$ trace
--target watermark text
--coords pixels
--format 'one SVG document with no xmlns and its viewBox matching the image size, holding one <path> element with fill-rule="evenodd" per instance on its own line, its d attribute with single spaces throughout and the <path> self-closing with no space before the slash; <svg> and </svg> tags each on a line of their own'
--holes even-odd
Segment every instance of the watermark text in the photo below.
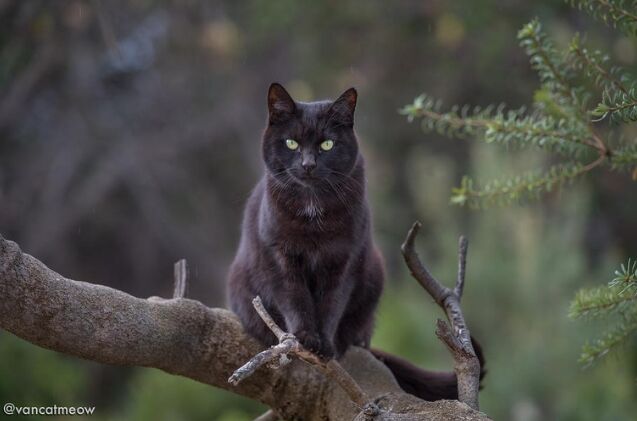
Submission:
<svg viewBox="0 0 637 421">
<path fill-rule="evenodd" d="M 52 415 L 50 416 L 59 415 L 91 415 L 95 412 L 95 407 L 69 406 L 59 406 L 55 405 L 51 406 L 18 406 L 10 402 L 4 404 L 3 409 L 4 414 L 9 416 L 14 415 L 36 415 L 43 416 Z"/>
</svg>

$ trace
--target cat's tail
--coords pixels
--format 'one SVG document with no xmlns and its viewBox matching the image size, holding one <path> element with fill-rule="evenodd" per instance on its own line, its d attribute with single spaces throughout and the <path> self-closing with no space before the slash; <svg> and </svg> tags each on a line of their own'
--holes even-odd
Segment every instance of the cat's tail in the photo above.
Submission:
<svg viewBox="0 0 637 421">
<path fill-rule="evenodd" d="M 455 373 L 451 372 L 437 372 L 424 370 L 403 359 L 376 349 L 370 349 L 373 355 L 387 366 L 393 374 L 402 389 L 406 392 L 428 401 L 433 401 L 443 399 L 458 399 L 457 382 Z M 480 380 L 482 380 L 486 373 L 484 367 L 485 363 L 483 353 L 480 344 L 472 337 L 472 344 L 480 363 Z"/>
</svg>

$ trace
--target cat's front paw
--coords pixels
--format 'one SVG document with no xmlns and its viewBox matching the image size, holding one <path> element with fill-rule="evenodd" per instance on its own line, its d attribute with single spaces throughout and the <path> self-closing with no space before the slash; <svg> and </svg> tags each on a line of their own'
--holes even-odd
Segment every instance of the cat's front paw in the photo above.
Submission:
<svg viewBox="0 0 637 421">
<path fill-rule="evenodd" d="M 310 351 L 317 354 L 320 350 L 322 345 L 321 343 L 321 339 L 318 333 L 306 330 L 301 330 L 293 334 L 299 341 L 303 346 L 305 348 Z"/>
<path fill-rule="evenodd" d="M 316 352 L 321 359 L 325 361 L 331 360 L 335 357 L 336 351 L 334 346 L 331 341 L 325 339 L 321 339 L 320 349 Z"/>
</svg>

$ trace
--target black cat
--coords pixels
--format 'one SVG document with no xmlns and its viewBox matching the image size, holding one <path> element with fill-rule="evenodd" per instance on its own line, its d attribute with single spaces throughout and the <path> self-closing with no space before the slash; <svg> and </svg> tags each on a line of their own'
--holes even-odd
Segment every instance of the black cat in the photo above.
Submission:
<svg viewBox="0 0 637 421">
<path fill-rule="evenodd" d="M 351 344 L 369 348 L 373 327 L 374 313 L 382 290 L 384 275 L 382 259 L 372 240 L 369 207 L 366 200 L 364 164 L 353 128 L 357 91 L 352 88 L 344 92 L 337 100 L 306 103 L 295 102 L 281 85 L 273 83 L 268 92 L 269 120 L 263 136 L 262 149 L 266 169 L 264 176 L 251 194 L 245 210 L 241 241 L 229 274 L 229 299 L 232 310 L 238 315 L 247 331 L 266 345 L 274 344 L 277 340 L 252 308 L 252 299 L 259 294 L 266 308 L 280 326 L 297 337 L 305 347 L 325 358 L 340 357 Z M 395 357 L 376 351 L 376 355 L 392 370 L 405 390 L 428 400 L 457 397 L 454 373 L 429 373 Z"/>
</svg>

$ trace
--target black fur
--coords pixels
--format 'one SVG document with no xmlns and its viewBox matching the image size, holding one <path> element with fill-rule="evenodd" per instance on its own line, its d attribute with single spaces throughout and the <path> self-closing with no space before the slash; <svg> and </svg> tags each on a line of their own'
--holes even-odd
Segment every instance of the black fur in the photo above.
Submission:
<svg viewBox="0 0 637 421">
<path fill-rule="evenodd" d="M 425 400 L 432 401 L 442 399 L 458 399 L 457 380 L 454 372 L 436 372 L 424 370 L 403 359 L 376 349 L 371 349 L 372 354 L 386 365 L 392 372 L 402 389 L 406 392 L 419 397 Z M 481 366 L 480 381 L 485 375 L 483 351 L 479 343 L 473 338 L 471 338 L 474 349 L 478 357 Z"/>
<path fill-rule="evenodd" d="M 353 88 L 346 91 L 337 100 L 306 103 L 295 102 L 280 84 L 271 84 L 268 94 L 269 119 L 262 139 L 262 151 L 266 169 L 264 175 L 250 196 L 246 207 L 240 244 L 229 274 L 229 299 L 232 310 L 238 315 L 247 331 L 266 345 L 274 344 L 276 339 L 254 310 L 251 301 L 257 294 L 261 297 L 266 308 L 280 326 L 295 335 L 304 346 L 325 358 L 340 357 L 351 344 L 368 348 L 372 334 L 374 313 L 382 290 L 384 276 L 382 259 L 374 244 L 371 233 L 370 213 L 365 190 L 364 164 L 353 128 L 357 94 Z M 422 380 L 431 381 L 434 390 L 444 383 L 445 393 L 427 392 L 430 399 L 447 397 L 446 388 L 451 388 L 455 382 L 453 375 L 427 373 Z M 407 371 L 393 357 L 382 355 L 388 366 L 406 375 Z M 333 140 L 334 147 L 324 152 L 319 145 L 327 139 Z M 286 139 L 294 139 L 300 145 L 295 151 L 286 146 Z M 425 372 L 416 368 L 417 373 L 411 377 L 423 376 Z"/>
</svg>

